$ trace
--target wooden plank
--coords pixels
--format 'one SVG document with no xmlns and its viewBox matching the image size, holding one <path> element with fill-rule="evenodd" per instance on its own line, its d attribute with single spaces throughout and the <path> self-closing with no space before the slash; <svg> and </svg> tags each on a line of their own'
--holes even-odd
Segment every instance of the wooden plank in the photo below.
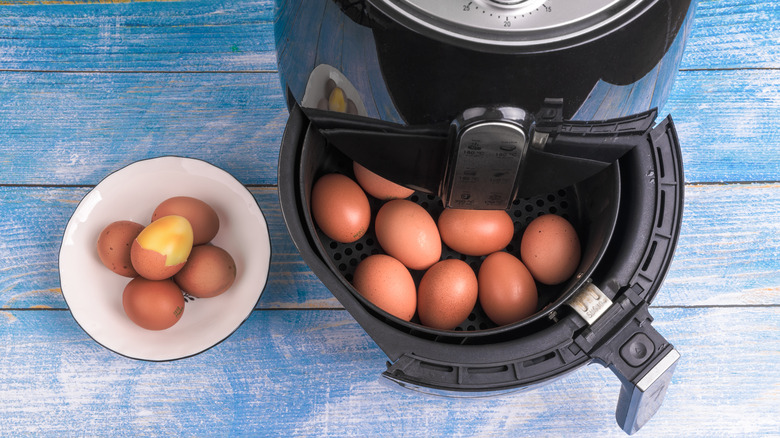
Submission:
<svg viewBox="0 0 780 438">
<path fill-rule="evenodd" d="M 287 115 L 277 74 L 120 74 L 0 72 L 0 142 L 1 184 L 65 184 L 94 185 L 109 172 L 137 160 L 160 155 L 181 155 L 202 158 L 230 171 L 244 184 L 276 184 L 278 150 Z M 780 109 L 780 77 L 775 70 L 738 70 L 734 71 L 682 71 L 676 80 L 671 97 L 660 114 L 673 114 L 682 144 L 686 182 L 777 181 L 780 174 L 780 157 L 772 146 L 780 143 L 780 133 L 774 129 Z"/>
<path fill-rule="evenodd" d="M 162 155 L 180 155 L 204 159 L 230 171 L 244 184 L 275 184 L 278 150 L 287 115 L 277 74 L 154 74 L 132 73 L 106 74 L 80 73 L 32 73 L 2 72 L 0 78 L 0 161 L 3 165 L 0 183 L 94 185 L 110 172 L 140 159 Z"/>
<path fill-rule="evenodd" d="M 106 2 L 2 1 L 3 8 L 0 12 L 0 69 L 60 71 L 108 70 L 133 71 L 221 71 L 276 70 L 273 30 L 274 0 L 234 0 L 211 2 L 185 0 L 177 2 Z M 685 69 L 730 68 L 780 68 L 780 30 L 776 25 L 780 12 L 780 6 L 775 2 L 760 0 L 699 0 L 692 32 L 681 66 Z"/>
<path fill-rule="evenodd" d="M 780 47 L 777 43 L 780 39 L 780 27 L 776 26 L 780 19 L 780 3 L 769 0 L 698 0 L 691 37 L 687 45 L 680 68 L 688 69 L 780 68 Z"/>
<path fill-rule="evenodd" d="M 118 430 L 129 435 L 302 436 L 419 436 L 422 431 L 436 432 L 437 436 L 570 436 L 575 429 L 578 436 L 626 437 L 613 420 L 620 382 L 610 371 L 598 366 L 586 366 L 550 384 L 527 391 L 482 398 L 432 397 L 382 384 L 379 377 L 387 358 L 345 311 L 256 311 L 228 340 L 195 357 L 167 363 L 152 363 L 130 360 L 105 350 L 90 339 L 65 311 L 0 311 L 0 399 L 3 409 L 0 428 L 7 435 L 114 435 Z M 637 436 L 658 437 L 703 436 L 759 436 L 776 434 L 780 427 L 776 404 L 780 381 L 780 329 L 780 308 L 657 309 L 655 325 L 682 354 L 666 399 L 657 414 Z"/>
<path fill-rule="evenodd" d="M 27 309 L 44 308 L 67 309 L 59 284 L 58 261 L 61 238 L 69 219 L 81 199 L 90 189 L 84 188 L 0 187 L 0 270 L 0 308 L 22 308 Z M 277 191 L 272 188 L 251 188 L 252 192 L 268 222 L 272 248 L 272 256 L 269 281 L 257 308 L 325 308 L 340 307 L 339 303 L 308 268 L 301 258 L 286 230 L 279 206 Z"/>
<path fill-rule="evenodd" d="M 241 71 L 276 70 L 276 63 L 272 22 L 274 4 L 273 0 L 259 1 L 228 0 L 217 2 L 201 1 L 105 2 L 19 2 L 16 7 L 3 6 L 0 10 L 0 69 L 45 71 Z"/>
<path fill-rule="evenodd" d="M 780 305 L 780 184 L 749 185 L 704 185 L 687 187 L 682 231 L 670 271 L 653 306 L 703 306 Z M 0 308 L 66 308 L 59 286 L 57 259 L 61 237 L 70 216 L 89 188 L 0 187 L 0 280 Z M 271 234 L 272 252 L 270 280 L 258 307 L 264 309 L 289 308 L 307 309 L 341 307 L 338 302 L 303 262 L 284 225 L 275 188 L 250 188 L 268 221 Z"/>
<path fill-rule="evenodd" d="M 672 114 L 678 131 L 682 149 L 686 182 L 777 181 L 780 177 L 780 156 L 775 148 L 780 141 L 780 133 L 775 127 L 780 115 L 780 100 L 777 95 L 780 88 L 780 70 L 727 70 L 723 71 L 681 71 L 668 101 L 662 109 L 661 115 Z"/>
<path fill-rule="evenodd" d="M 780 305 L 780 184 L 717 185 L 686 186 L 684 213 L 680 239 L 673 261 L 663 287 L 653 304 L 669 306 L 708 305 Z"/>
</svg>

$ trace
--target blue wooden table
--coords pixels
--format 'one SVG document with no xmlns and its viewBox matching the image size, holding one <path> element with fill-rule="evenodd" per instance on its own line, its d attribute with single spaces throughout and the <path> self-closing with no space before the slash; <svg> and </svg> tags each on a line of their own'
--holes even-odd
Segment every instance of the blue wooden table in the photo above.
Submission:
<svg viewBox="0 0 780 438">
<path fill-rule="evenodd" d="M 0 436 L 38 435 L 217 436 L 243 435 L 298 436 L 625 436 L 613 419 L 620 384 L 610 371 L 593 364 L 541 388 L 495 397 L 465 399 L 424 396 L 382 383 L 386 357 L 304 264 L 285 229 L 278 202 L 276 168 L 280 139 L 287 118 L 275 62 L 273 31 L 274 6 L 272 0 L 110 2 L 54 1 L 0 1 Z M 685 213 L 677 252 L 668 277 L 651 308 L 656 327 L 683 354 L 664 405 L 637 436 L 780 436 L 780 116 L 780 4 L 770 0 L 702 0 L 697 7 L 692 34 L 671 97 L 661 112 L 673 114 L 682 143 L 686 180 Z M 273 253 L 269 283 L 251 316 L 230 338 L 202 354 L 182 360 L 158 363 L 128 359 L 98 346 L 75 322 L 60 291 L 57 256 L 65 226 L 81 198 L 106 175 L 137 160 L 166 154 L 200 158 L 229 171 L 252 192 L 269 222 Z"/>
</svg>

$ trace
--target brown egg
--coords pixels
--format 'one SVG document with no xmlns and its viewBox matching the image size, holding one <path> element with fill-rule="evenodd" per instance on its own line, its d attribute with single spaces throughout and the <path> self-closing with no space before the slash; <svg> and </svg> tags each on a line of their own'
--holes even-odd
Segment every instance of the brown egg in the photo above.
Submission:
<svg viewBox="0 0 780 438">
<path fill-rule="evenodd" d="M 506 211 L 500 210 L 445 209 L 438 218 L 438 228 L 444 243 L 452 249 L 462 254 L 474 256 L 480 256 L 487 255 L 505 248 L 513 238 L 514 232 L 514 225 L 510 216 Z"/>
<path fill-rule="evenodd" d="M 368 198 L 358 184 L 345 175 L 333 173 L 322 176 L 317 181 L 312 188 L 311 201 L 311 208 L 314 219 L 321 230 L 329 237 L 337 242 L 346 243 L 354 242 L 363 236 L 369 227 L 371 216 L 371 212 Z"/>
<path fill-rule="evenodd" d="M 551 285 L 562 283 L 573 275 L 579 265 L 581 254 L 580 241 L 574 228 L 567 220 L 560 216 L 552 214 L 546 214 L 535 219 L 528 225 L 523 234 L 521 242 L 520 253 L 521 258 L 535 279 L 541 283 Z"/>
<path fill-rule="evenodd" d="M 357 181 L 364 190 L 373 197 L 384 201 L 394 199 L 402 199 L 407 198 L 413 194 L 414 190 L 402 186 L 386 179 L 369 170 L 355 161 L 353 167 L 354 173 Z"/>
<path fill-rule="evenodd" d="M 133 322 L 143 328 L 150 330 L 164 330 L 174 325 L 182 316 L 185 304 L 183 296 L 177 285 L 171 279 L 161 280 L 149 280 L 142 277 L 137 277 L 129 282 L 125 287 L 122 298 L 123 307 L 126 314 Z"/>
<path fill-rule="evenodd" d="M 506 252 L 497 252 L 490 255 L 483 260 L 478 273 L 479 295 L 479 301 L 486 315 L 494 322 L 499 325 L 507 325 L 521 320 L 535 313 L 538 301 L 537 289 L 531 274 L 519 259 Z"/>
<path fill-rule="evenodd" d="M 193 296 L 200 298 L 208 298 L 218 296 L 227 290 L 233 283 L 236 277 L 236 265 L 230 254 L 222 248 L 210 244 L 194 246 L 184 267 L 174 276 L 174 280 L 181 289 Z"/>
<path fill-rule="evenodd" d="M 220 222 L 216 211 L 208 204 L 198 199 L 185 196 L 178 196 L 167 199 L 157 206 L 153 213 L 151 220 L 154 221 L 162 217 L 170 215 L 177 215 L 186 218 L 191 224 L 193 231 L 193 244 L 198 245 L 207 243 L 215 237 L 219 229 Z"/>
<path fill-rule="evenodd" d="M 131 245 L 134 240 L 143 229 L 143 225 L 130 221 L 115 221 L 104 228 L 99 235 L 97 242 L 97 252 L 101 262 L 113 272 L 123 276 L 132 278 L 138 276 L 138 274 L 132 265 L 130 253 L 131 253 Z"/>
<path fill-rule="evenodd" d="M 401 261 L 406 267 L 416 270 L 423 270 L 429 268 L 441 258 L 441 241 L 436 224 L 428 212 L 421 206 L 411 201 L 397 199 L 385 203 L 378 212 L 375 221 L 375 230 L 378 242 L 385 252 Z"/>
<path fill-rule="evenodd" d="M 415 283 L 410 273 L 402 263 L 394 258 L 383 254 L 376 254 L 368 257 L 357 265 L 353 278 L 353 284 L 356 290 L 369 301 L 384 311 L 405 321 L 410 321 L 415 312 L 417 300 Z"/>
<path fill-rule="evenodd" d="M 478 297 L 478 282 L 473 270 L 466 262 L 458 259 L 450 259 L 438 262 L 429 268 L 422 278 L 418 288 L 417 309 L 421 324 L 426 326 L 439 329 L 450 330 L 456 327 L 467 318 L 474 308 Z"/>
<path fill-rule="evenodd" d="M 160 280 L 172 277 L 184 266 L 192 249 L 193 235 L 192 227 L 184 216 L 170 215 L 158 219 L 143 229 L 136 238 L 131 246 L 131 262 L 138 274 L 150 280 Z"/>
</svg>

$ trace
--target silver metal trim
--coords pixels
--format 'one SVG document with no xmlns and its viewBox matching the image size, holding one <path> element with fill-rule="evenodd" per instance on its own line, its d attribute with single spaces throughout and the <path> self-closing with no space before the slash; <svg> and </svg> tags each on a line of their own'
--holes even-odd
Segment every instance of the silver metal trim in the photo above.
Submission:
<svg viewBox="0 0 780 438">
<path fill-rule="evenodd" d="M 506 28 L 501 25 L 492 29 L 484 28 L 461 21 L 451 21 L 442 12 L 451 8 L 463 7 L 461 3 L 448 1 L 431 0 L 436 10 L 430 10 L 427 2 L 423 0 L 428 7 L 419 4 L 420 0 L 380 0 L 383 4 L 416 23 L 441 34 L 470 42 L 510 47 L 531 47 L 564 41 L 572 38 L 576 38 L 605 26 L 621 17 L 637 7 L 645 0 L 624 0 L 625 4 L 600 21 L 580 29 L 573 29 L 567 32 L 562 32 L 556 36 L 544 38 L 529 38 L 525 31 L 512 28 Z M 523 9 L 529 5 L 557 10 L 571 8 L 571 5 L 567 6 L 567 0 L 536 0 L 532 2 L 523 2 L 511 7 L 516 7 Z M 598 15 L 599 11 L 591 11 L 580 16 L 572 22 L 565 22 L 540 26 L 538 30 L 547 30 L 555 28 L 565 28 L 576 22 L 588 17 Z M 483 35 L 484 36 L 469 35 L 469 29 L 495 33 L 495 36 Z M 438 21 L 446 22 L 455 29 L 460 28 L 460 30 L 450 30 L 435 22 Z M 602 9 L 607 9 L 616 4 L 620 4 L 620 0 L 611 0 Z M 491 4 L 481 0 L 476 1 L 485 8 L 489 8 Z M 493 3 L 494 7 L 501 9 L 508 7 Z M 515 33 L 518 38 L 504 38 Z"/>
<path fill-rule="evenodd" d="M 580 289 L 566 304 L 568 305 L 576 312 L 591 326 L 599 317 L 603 315 L 606 311 L 613 303 L 597 286 L 588 280 Z"/>
<path fill-rule="evenodd" d="M 675 349 L 673 349 L 650 370 L 636 385 L 640 391 L 645 392 L 651 387 L 654 382 L 674 365 L 681 356 L 679 352 Z"/>
</svg>

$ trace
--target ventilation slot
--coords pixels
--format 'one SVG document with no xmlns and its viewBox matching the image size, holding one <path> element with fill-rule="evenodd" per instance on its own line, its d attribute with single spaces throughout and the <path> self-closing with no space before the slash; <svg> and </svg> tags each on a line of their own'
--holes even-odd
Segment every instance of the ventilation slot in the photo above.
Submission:
<svg viewBox="0 0 780 438">
<path fill-rule="evenodd" d="M 646 259 L 645 260 L 643 265 L 642 268 L 643 271 L 646 271 L 649 267 L 652 261 L 655 252 L 657 247 L 657 241 L 653 241 Z"/>
<path fill-rule="evenodd" d="M 665 176 L 665 167 L 664 163 L 663 156 L 661 149 L 657 147 L 656 150 L 656 156 L 658 157 L 659 171 L 660 178 L 663 179 Z"/>
<path fill-rule="evenodd" d="M 468 374 L 489 374 L 502 373 L 508 371 L 508 366 L 502 365 L 503 366 L 483 367 L 478 367 L 468 368 Z"/>
<path fill-rule="evenodd" d="M 453 372 L 454 368 L 450 366 L 435 364 L 430 362 L 420 361 L 420 368 L 431 370 L 438 372 L 445 373 L 449 373 Z"/>
<path fill-rule="evenodd" d="M 525 368 L 536 365 L 551 359 L 555 357 L 555 353 L 551 352 L 544 355 L 536 357 L 532 359 L 523 362 L 522 365 Z"/>
</svg>

